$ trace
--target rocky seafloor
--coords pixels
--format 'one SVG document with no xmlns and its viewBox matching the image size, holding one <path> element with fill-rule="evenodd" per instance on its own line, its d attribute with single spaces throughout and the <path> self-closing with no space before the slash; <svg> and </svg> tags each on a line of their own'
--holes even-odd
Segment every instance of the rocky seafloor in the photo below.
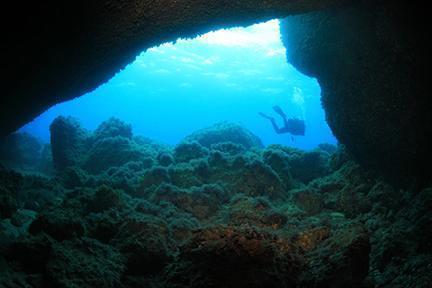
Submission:
<svg viewBox="0 0 432 288">
<path fill-rule="evenodd" d="M 221 123 L 195 132 L 173 147 L 142 137 L 133 135 L 131 126 L 115 118 L 105 121 L 94 131 L 87 131 L 73 118 L 58 117 L 51 125 L 51 144 L 43 145 L 28 134 L 14 134 L 2 141 L 0 150 L 0 287 L 238 287 L 432 287 L 432 188 L 394 188 L 358 165 L 344 148 L 325 144 L 312 151 L 304 151 L 280 145 L 263 146 L 259 138 L 237 124 Z"/>
</svg>

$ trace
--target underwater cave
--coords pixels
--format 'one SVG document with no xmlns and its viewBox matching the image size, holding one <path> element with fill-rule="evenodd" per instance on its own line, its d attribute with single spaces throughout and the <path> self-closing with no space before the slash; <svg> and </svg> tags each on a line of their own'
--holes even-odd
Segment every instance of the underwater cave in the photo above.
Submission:
<svg viewBox="0 0 432 288">
<path fill-rule="evenodd" d="M 430 243 L 432 218 L 432 176 L 428 166 L 431 162 L 432 122 L 426 86 L 426 41 L 428 34 L 424 4 L 413 2 L 332 0 L 217 1 L 195 0 L 127 1 L 77 1 L 65 4 L 35 3 L 8 9 L 23 25 L 13 27 L 6 20 L 1 57 L 5 65 L 2 83 L 5 88 L 0 101 L 0 287 L 372 287 L 432 287 L 432 247 Z"/>
</svg>

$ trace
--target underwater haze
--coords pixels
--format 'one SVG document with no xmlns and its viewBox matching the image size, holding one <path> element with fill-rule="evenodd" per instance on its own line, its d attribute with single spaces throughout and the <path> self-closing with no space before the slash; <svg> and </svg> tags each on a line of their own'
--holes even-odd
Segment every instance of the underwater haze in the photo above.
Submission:
<svg viewBox="0 0 432 288">
<path fill-rule="evenodd" d="M 62 115 L 77 118 L 85 129 L 93 130 L 103 121 L 114 116 L 132 125 L 135 135 L 142 135 L 169 144 L 175 144 L 194 131 L 222 121 L 236 122 L 260 137 L 265 145 L 276 143 L 304 149 L 311 149 L 322 143 L 336 144 L 336 140 L 327 125 L 320 100 L 320 87 L 316 80 L 303 75 L 286 61 L 285 50 L 280 38 L 279 21 L 274 20 L 244 28 L 237 28 L 215 31 L 193 39 L 181 39 L 173 43 L 168 43 L 149 49 L 138 56 L 134 62 L 129 65 L 108 82 L 95 90 L 74 100 L 56 105 L 22 128 L 21 132 L 27 132 L 36 136 L 45 142 L 49 142 L 49 126 L 56 117 Z M 276 118 L 277 123 L 282 126 L 282 120 L 271 108 L 278 104 L 285 112 L 289 118 L 299 118 L 306 121 L 306 136 L 277 135 L 274 131 L 269 121 L 259 116 L 258 112 L 263 112 Z"/>
</svg>

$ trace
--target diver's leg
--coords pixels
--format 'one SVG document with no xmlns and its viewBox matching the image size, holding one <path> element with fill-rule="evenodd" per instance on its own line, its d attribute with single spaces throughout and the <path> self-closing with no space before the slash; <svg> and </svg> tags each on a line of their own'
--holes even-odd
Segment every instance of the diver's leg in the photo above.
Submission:
<svg viewBox="0 0 432 288">
<path fill-rule="evenodd" d="M 274 118 L 271 118 L 270 120 L 274 129 L 277 134 L 281 134 L 286 132 L 284 130 L 282 127 L 282 129 L 278 127 Z"/>
<path fill-rule="evenodd" d="M 288 121 L 287 116 L 283 111 L 278 105 L 274 105 L 276 106 L 273 106 L 274 111 L 281 116 L 282 119 L 284 124 L 284 129 L 288 129 Z"/>
<path fill-rule="evenodd" d="M 276 105 L 274 107 L 273 105 L 273 110 L 283 118 L 286 118 L 286 114 L 283 111 L 280 106 Z"/>
<path fill-rule="evenodd" d="M 258 113 L 258 114 L 263 117 L 269 120 L 270 120 L 273 118 L 261 112 Z"/>
<path fill-rule="evenodd" d="M 258 114 L 263 117 L 269 120 L 272 124 L 273 128 L 277 134 L 279 134 L 283 133 L 283 129 L 281 129 L 277 126 L 276 122 L 273 117 L 271 117 L 261 112 L 258 113 Z"/>
</svg>

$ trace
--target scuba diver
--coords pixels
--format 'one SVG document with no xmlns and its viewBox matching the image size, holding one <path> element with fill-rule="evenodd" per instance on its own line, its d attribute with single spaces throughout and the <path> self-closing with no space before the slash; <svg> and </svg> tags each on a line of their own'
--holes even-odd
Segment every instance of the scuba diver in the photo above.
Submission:
<svg viewBox="0 0 432 288">
<path fill-rule="evenodd" d="M 277 106 L 273 106 L 273 110 L 282 117 L 284 124 L 284 126 L 280 128 L 278 127 L 274 118 L 265 114 L 261 112 L 260 111 L 259 115 L 271 121 L 273 127 L 276 133 L 279 134 L 289 133 L 292 135 L 299 135 L 304 136 L 305 134 L 305 129 L 306 129 L 304 120 L 293 118 L 288 119 L 286 115 L 280 107 L 276 105 Z"/>
</svg>

